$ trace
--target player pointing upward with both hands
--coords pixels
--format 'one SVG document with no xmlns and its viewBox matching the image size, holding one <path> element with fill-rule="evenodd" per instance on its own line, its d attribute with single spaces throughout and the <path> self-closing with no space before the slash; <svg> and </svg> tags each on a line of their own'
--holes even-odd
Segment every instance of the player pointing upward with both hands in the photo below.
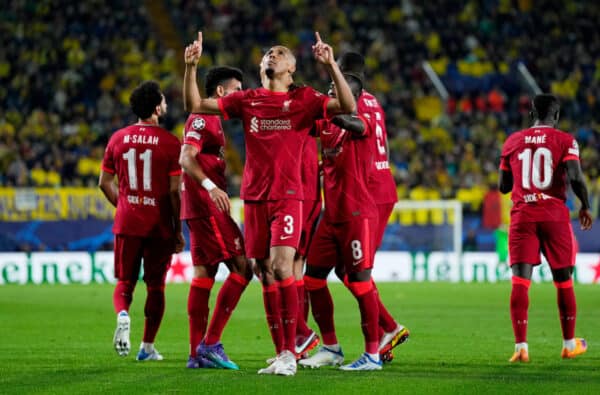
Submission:
<svg viewBox="0 0 600 395">
<path fill-rule="evenodd" d="M 270 48 L 261 60 L 260 69 L 262 87 L 236 92 L 219 99 L 201 98 L 196 81 L 196 68 L 202 52 L 202 33 L 199 31 L 197 40 L 185 49 L 184 99 L 187 107 L 194 113 L 220 114 L 226 119 L 235 117 L 242 119 L 245 136 L 246 156 L 241 193 L 244 204 L 246 250 L 248 258 L 255 258 L 262 272 L 272 272 L 275 280 L 271 285 L 263 281 L 265 308 L 271 329 L 283 328 L 283 339 L 280 345 L 273 337 L 279 355 L 273 363 L 258 372 L 265 374 L 294 375 L 296 371 L 296 360 L 294 355 L 298 298 L 293 272 L 293 260 L 300 238 L 302 226 L 302 206 L 303 192 L 301 174 L 302 148 L 316 119 L 324 117 L 328 113 L 351 113 L 357 105 L 349 87 L 337 66 L 331 46 L 323 42 L 317 32 L 313 52 L 316 60 L 325 66 L 338 89 L 338 98 L 330 98 L 309 87 L 298 87 L 293 84 L 293 74 L 297 68 L 295 58 L 288 48 L 278 45 Z"/>
</svg>

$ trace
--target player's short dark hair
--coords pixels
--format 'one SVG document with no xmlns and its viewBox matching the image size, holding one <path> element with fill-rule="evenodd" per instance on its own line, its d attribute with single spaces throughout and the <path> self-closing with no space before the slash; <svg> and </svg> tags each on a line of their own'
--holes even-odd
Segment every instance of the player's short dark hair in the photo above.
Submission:
<svg viewBox="0 0 600 395">
<path fill-rule="evenodd" d="M 360 54 L 356 52 L 347 52 L 342 54 L 338 60 L 338 64 L 342 72 L 364 73 L 365 69 L 365 61 L 364 57 Z"/>
<path fill-rule="evenodd" d="M 341 70 L 344 75 L 352 77 L 358 81 L 361 86 L 361 90 L 364 85 L 364 77 L 365 61 L 363 56 L 356 52 L 346 52 L 340 56 L 337 62 Z"/>
<path fill-rule="evenodd" d="M 235 79 L 243 83 L 243 74 L 241 70 L 237 68 L 226 66 L 220 66 L 209 69 L 205 77 L 205 93 L 207 97 L 212 96 L 215 92 L 218 86 L 231 79 Z"/>
<path fill-rule="evenodd" d="M 156 107 L 162 102 L 163 96 L 161 92 L 159 84 L 155 81 L 145 81 L 135 88 L 130 97 L 130 105 L 133 112 L 136 115 L 141 119 L 147 119 L 152 115 Z"/>
<path fill-rule="evenodd" d="M 558 99 L 554 95 L 550 94 L 539 94 L 534 97 L 532 104 L 532 111 L 534 118 L 541 120 L 547 119 L 549 117 L 553 117 L 560 108 L 560 103 Z"/>
</svg>

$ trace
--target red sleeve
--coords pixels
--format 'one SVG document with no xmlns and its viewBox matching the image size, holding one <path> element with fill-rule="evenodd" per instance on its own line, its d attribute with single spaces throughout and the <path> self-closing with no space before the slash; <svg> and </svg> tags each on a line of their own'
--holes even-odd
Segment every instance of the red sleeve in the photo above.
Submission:
<svg viewBox="0 0 600 395">
<path fill-rule="evenodd" d="M 115 174 L 116 172 L 114 164 L 113 155 L 113 138 L 111 138 L 106 148 L 101 166 L 101 169 L 106 172 L 111 174 Z"/>
<path fill-rule="evenodd" d="M 193 114 L 188 117 L 184 129 L 184 133 L 183 144 L 191 145 L 195 147 L 200 151 L 202 150 L 204 139 L 203 133 L 207 129 L 209 121 L 206 117 L 197 114 Z"/>
<path fill-rule="evenodd" d="M 245 90 L 236 92 L 235 92 L 221 98 L 217 99 L 219 108 L 225 120 L 232 118 L 240 118 L 242 115 L 242 103 L 243 99 L 247 97 L 249 90 Z"/>
<path fill-rule="evenodd" d="M 509 137 L 505 142 L 502 149 L 499 168 L 500 169 L 504 171 L 509 171 L 511 170 L 509 162 L 509 154 L 512 148 L 512 144 L 513 138 Z"/>
<path fill-rule="evenodd" d="M 570 160 L 574 160 L 578 161 L 580 160 L 578 143 L 577 142 L 573 137 L 569 136 L 568 136 L 565 142 L 566 148 L 562 161 L 563 162 L 569 161 Z"/>
</svg>

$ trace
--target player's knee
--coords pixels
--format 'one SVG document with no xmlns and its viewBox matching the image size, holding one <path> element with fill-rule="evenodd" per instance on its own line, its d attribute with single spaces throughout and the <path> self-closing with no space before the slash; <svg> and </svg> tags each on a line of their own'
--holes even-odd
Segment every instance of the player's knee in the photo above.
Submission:
<svg viewBox="0 0 600 395">
<path fill-rule="evenodd" d="M 572 279 L 571 278 L 571 274 L 572 272 L 571 268 L 563 268 L 559 269 L 556 269 L 552 270 L 552 274 L 554 283 L 563 283 L 567 282 Z"/>
<path fill-rule="evenodd" d="M 350 283 L 355 282 L 371 282 L 371 270 L 362 270 L 364 271 L 356 272 L 352 272 L 347 274 L 347 278 Z"/>
<path fill-rule="evenodd" d="M 282 280 L 287 278 L 293 275 L 293 261 L 286 259 L 283 257 L 275 257 L 272 262 L 273 269 L 273 273 L 276 280 Z"/>
<path fill-rule="evenodd" d="M 309 277 L 321 279 L 326 279 L 331 270 L 332 269 L 317 267 L 318 266 L 313 266 L 309 264 L 308 266 L 307 264 L 306 271 L 304 276 L 305 282 L 307 276 Z"/>
<path fill-rule="evenodd" d="M 335 269 L 335 273 L 339 280 L 343 282 L 344 282 L 345 274 L 346 276 L 345 269 L 342 265 L 338 265 Z"/>
</svg>

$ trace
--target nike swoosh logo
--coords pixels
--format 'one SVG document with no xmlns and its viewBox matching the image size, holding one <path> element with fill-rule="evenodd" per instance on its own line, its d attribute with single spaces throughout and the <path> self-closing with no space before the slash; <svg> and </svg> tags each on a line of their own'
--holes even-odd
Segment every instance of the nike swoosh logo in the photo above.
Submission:
<svg viewBox="0 0 600 395">
<path fill-rule="evenodd" d="M 353 262 L 353 266 L 355 266 L 362 262 L 363 261 L 365 260 L 363 259 L 359 259 L 361 260 L 355 261 Z"/>
<path fill-rule="evenodd" d="M 254 102 L 254 101 L 250 103 L 252 107 L 253 106 L 254 106 L 262 104 L 262 102 Z"/>
<path fill-rule="evenodd" d="M 334 133 L 330 132 L 322 131 L 321 133 L 325 135 L 330 135 Z"/>
<path fill-rule="evenodd" d="M 285 240 L 290 238 L 294 236 L 293 235 L 289 235 L 287 236 L 280 236 L 280 240 Z"/>
</svg>

